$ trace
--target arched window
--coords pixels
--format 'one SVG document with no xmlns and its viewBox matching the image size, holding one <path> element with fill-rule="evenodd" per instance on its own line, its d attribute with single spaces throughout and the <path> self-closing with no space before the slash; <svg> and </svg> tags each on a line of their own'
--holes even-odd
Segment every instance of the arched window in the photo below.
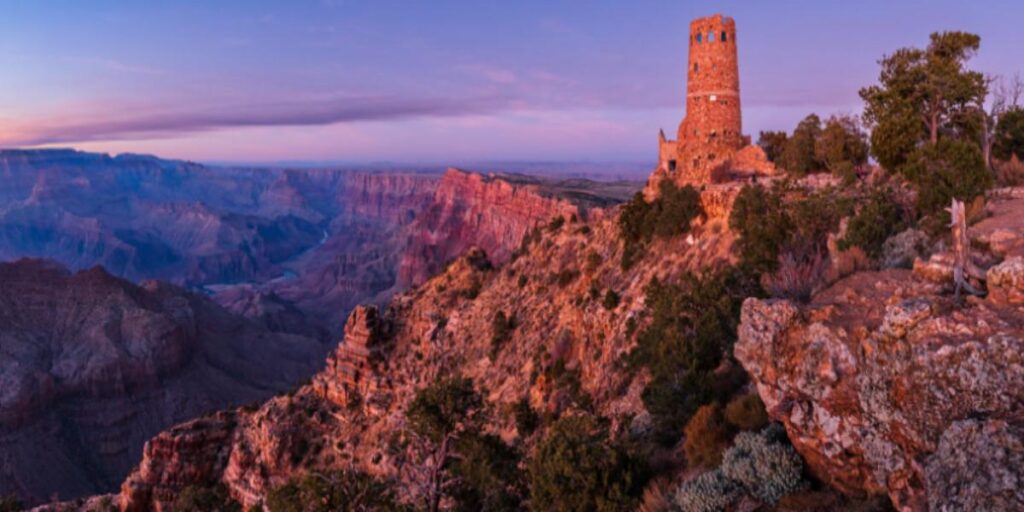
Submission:
<svg viewBox="0 0 1024 512">
<path fill-rule="evenodd" d="M 701 43 L 702 41 L 702 34 L 700 33 L 699 32 L 696 36 L 696 41 L 697 43 Z"/>
<path fill-rule="evenodd" d="M 721 34 L 721 42 L 726 42 L 727 40 L 727 33 L 724 31 L 722 31 Z"/>
<path fill-rule="evenodd" d="M 714 32 L 709 32 L 707 38 L 707 39 L 709 43 L 713 43 L 715 35 Z"/>
</svg>

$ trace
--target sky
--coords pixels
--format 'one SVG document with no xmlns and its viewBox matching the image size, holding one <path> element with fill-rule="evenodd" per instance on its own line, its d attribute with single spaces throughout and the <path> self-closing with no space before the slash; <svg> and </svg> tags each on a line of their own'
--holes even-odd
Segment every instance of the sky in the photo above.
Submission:
<svg viewBox="0 0 1024 512">
<path fill-rule="evenodd" d="M 685 77 L 689 19 L 719 12 L 736 18 L 745 133 L 791 128 L 806 114 L 859 114 L 863 108 L 857 90 L 877 80 L 879 58 L 903 46 L 925 46 L 931 31 L 964 30 L 982 35 L 981 50 L 970 66 L 991 75 L 1009 76 L 1024 72 L 1023 2 L 1019 0 L 702 1 L 524 0 L 500 2 L 475 0 L 313 0 L 95 1 L 0 0 L 0 147 L 59 146 L 114 153 L 134 152 L 209 162 L 393 162 L 441 164 L 466 160 L 545 161 L 655 161 L 658 129 L 673 134 L 684 113 Z"/>
</svg>

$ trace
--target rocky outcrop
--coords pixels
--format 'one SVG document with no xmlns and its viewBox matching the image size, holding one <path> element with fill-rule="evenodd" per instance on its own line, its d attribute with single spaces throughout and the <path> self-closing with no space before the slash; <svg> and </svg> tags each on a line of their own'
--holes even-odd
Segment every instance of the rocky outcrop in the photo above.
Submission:
<svg viewBox="0 0 1024 512">
<path fill-rule="evenodd" d="M 504 179 L 450 169 L 445 174 L 437 188 L 432 205 L 419 216 L 411 232 L 410 242 L 402 252 L 399 274 L 399 283 L 404 286 L 419 284 L 434 274 L 447 262 L 474 246 L 483 249 L 495 264 L 500 265 L 507 261 L 529 231 L 560 216 L 567 221 L 573 217 L 580 218 L 585 214 L 584 210 L 567 200 L 542 195 L 539 187 L 532 185 L 516 185 Z"/>
<path fill-rule="evenodd" d="M 905 271 L 858 273 L 817 296 L 810 306 L 800 307 L 786 301 L 746 300 L 735 354 L 754 380 L 771 416 L 785 424 L 791 440 L 818 478 L 850 494 L 888 494 L 900 510 L 941 510 L 1014 510 L 1024 505 L 1024 495 L 1005 492 L 1006 481 L 1024 479 L 1024 467 L 1005 455 L 1000 447 L 1012 444 L 1021 422 L 1020 409 L 1024 396 L 1024 331 L 1018 319 L 1023 312 L 1019 306 L 979 300 L 960 309 L 939 286 L 919 279 Z M 973 446 L 990 451 L 971 454 L 951 448 L 954 439 L 972 439 Z M 965 474 L 967 456 L 985 461 L 985 473 Z M 971 430 L 1004 432 L 989 439 L 965 432 L 965 422 L 976 421 Z M 995 509 L 983 505 L 998 502 L 1015 506 Z"/>
<path fill-rule="evenodd" d="M 209 410 L 264 399 L 293 385 L 318 367 L 326 347 L 316 338 L 272 332 L 252 321 L 231 314 L 204 297 L 153 280 L 137 286 L 97 268 L 73 274 L 55 263 L 34 260 L 0 264 L 0 495 L 17 494 L 32 504 L 55 496 L 66 498 L 113 491 L 142 453 L 143 442 L 164 428 Z"/>
</svg>

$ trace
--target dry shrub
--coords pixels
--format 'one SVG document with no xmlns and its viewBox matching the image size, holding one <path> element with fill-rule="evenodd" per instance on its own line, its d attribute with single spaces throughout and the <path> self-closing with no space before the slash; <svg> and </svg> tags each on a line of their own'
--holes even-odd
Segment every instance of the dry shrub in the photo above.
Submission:
<svg viewBox="0 0 1024 512">
<path fill-rule="evenodd" d="M 699 407 L 685 427 L 685 435 L 684 450 L 689 468 L 701 466 L 709 469 L 717 466 L 721 461 L 723 452 L 728 446 L 730 432 L 723 415 L 721 406 L 717 402 Z"/>
<path fill-rule="evenodd" d="M 765 291 L 773 297 L 808 302 L 814 292 L 822 288 L 827 281 L 830 266 L 826 257 L 818 251 L 807 256 L 797 256 L 791 253 L 786 253 L 779 256 L 777 269 L 773 272 L 762 275 L 762 285 Z"/>
<path fill-rule="evenodd" d="M 642 496 L 641 503 L 636 512 L 667 512 L 671 510 L 672 486 L 670 480 L 663 478 L 659 478 L 650 482 L 645 489 Z"/>
<path fill-rule="evenodd" d="M 730 401 L 725 410 L 725 417 L 728 423 L 742 430 L 759 430 L 768 424 L 769 419 L 763 403 L 757 393 L 751 393 L 739 396 Z"/>
<path fill-rule="evenodd" d="M 861 270 L 872 268 L 872 261 L 868 255 L 859 247 L 855 246 L 843 251 L 839 251 L 834 255 L 831 267 L 829 269 L 826 276 L 826 282 L 830 283 Z"/>
<path fill-rule="evenodd" d="M 1010 160 L 1006 161 L 1000 161 L 994 162 L 994 166 L 996 173 L 996 181 L 999 186 L 1006 187 L 1011 187 L 1024 185 L 1024 163 L 1019 160 L 1016 155 L 1012 155 Z"/>
</svg>

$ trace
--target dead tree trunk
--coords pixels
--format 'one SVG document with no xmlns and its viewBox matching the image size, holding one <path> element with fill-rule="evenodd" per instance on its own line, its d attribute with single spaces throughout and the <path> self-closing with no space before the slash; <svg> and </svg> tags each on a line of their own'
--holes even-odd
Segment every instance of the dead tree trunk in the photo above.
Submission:
<svg viewBox="0 0 1024 512">
<path fill-rule="evenodd" d="M 985 276 L 972 262 L 969 255 L 970 244 L 967 234 L 966 214 L 964 203 L 954 198 L 949 209 L 951 219 L 952 241 L 954 257 L 953 266 L 953 274 L 956 299 L 959 303 L 961 289 L 973 295 L 983 295 L 984 293 L 972 286 L 969 281 L 969 277 Z"/>
</svg>

